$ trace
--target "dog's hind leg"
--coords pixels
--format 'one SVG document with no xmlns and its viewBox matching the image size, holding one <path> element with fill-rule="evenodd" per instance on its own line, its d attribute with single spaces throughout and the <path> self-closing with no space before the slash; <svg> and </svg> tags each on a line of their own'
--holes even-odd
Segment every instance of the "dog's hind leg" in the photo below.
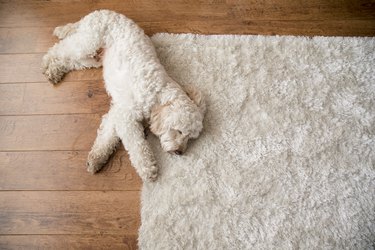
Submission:
<svg viewBox="0 0 375 250">
<path fill-rule="evenodd" d="M 102 121 L 100 127 L 97 132 L 97 136 L 93 146 L 88 156 L 87 165 L 87 171 L 93 174 L 100 170 L 105 164 L 111 155 L 115 150 L 119 142 L 119 138 L 116 133 L 115 129 L 114 118 L 111 109 L 107 114 L 103 116 Z"/>
<path fill-rule="evenodd" d="M 52 47 L 43 58 L 42 62 L 43 72 L 51 83 L 55 84 L 60 82 L 64 75 L 70 71 L 102 66 L 102 61 L 94 58 L 97 54 L 97 52 L 103 45 L 102 37 L 97 35 L 95 29 L 87 31 L 83 30 L 77 30 L 75 33 L 71 34 Z"/>
</svg>

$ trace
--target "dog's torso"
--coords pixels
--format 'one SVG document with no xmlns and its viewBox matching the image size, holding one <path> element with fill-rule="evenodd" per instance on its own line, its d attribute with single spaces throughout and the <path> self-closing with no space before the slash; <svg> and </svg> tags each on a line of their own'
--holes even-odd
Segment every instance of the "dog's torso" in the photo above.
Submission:
<svg viewBox="0 0 375 250">
<path fill-rule="evenodd" d="M 97 32 L 98 36 L 102 37 L 101 46 L 105 48 L 105 52 L 103 60 L 103 73 L 106 89 L 108 93 L 112 98 L 112 105 L 119 106 L 124 109 L 132 110 L 132 113 L 136 115 L 138 120 L 149 119 L 152 107 L 158 104 L 163 104 L 180 96 L 185 94 L 181 88 L 174 80 L 169 77 L 164 68 L 160 63 L 153 45 L 148 36 L 144 34 L 144 31 L 140 28 L 131 20 L 122 15 L 113 12 L 99 11 L 86 16 L 82 21 L 79 28 L 87 30 L 85 26 L 89 26 Z"/>
</svg>

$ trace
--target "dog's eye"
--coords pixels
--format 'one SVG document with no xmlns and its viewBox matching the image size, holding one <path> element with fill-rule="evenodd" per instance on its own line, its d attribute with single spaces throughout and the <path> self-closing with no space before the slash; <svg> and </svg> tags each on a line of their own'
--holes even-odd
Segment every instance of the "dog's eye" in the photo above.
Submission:
<svg viewBox="0 0 375 250">
<path fill-rule="evenodd" d="M 183 133 L 179 130 L 176 131 L 181 135 Z"/>
</svg>

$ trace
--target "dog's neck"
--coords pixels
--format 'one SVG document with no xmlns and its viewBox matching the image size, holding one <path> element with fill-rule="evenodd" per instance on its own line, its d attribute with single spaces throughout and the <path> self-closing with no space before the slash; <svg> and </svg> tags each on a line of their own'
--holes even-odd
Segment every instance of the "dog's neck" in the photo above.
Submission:
<svg viewBox="0 0 375 250">
<path fill-rule="evenodd" d="M 172 79 L 170 80 L 172 81 L 168 81 L 168 83 L 162 88 L 158 94 L 158 104 L 164 105 L 173 101 L 178 98 L 183 100 L 184 99 L 188 98 L 187 93 L 183 90 L 181 86 Z M 182 98 L 180 97 L 185 96 L 186 98 Z"/>
</svg>

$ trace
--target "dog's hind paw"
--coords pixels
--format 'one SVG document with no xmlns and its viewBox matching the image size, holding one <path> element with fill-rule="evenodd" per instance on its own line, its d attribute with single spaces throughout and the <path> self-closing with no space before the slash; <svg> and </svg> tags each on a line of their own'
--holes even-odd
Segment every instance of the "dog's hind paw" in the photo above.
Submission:
<svg viewBox="0 0 375 250">
<path fill-rule="evenodd" d="M 43 73 L 51 83 L 56 84 L 60 82 L 64 76 L 68 71 L 64 65 L 57 59 L 52 57 L 48 54 L 43 57 L 42 64 Z"/>
</svg>

